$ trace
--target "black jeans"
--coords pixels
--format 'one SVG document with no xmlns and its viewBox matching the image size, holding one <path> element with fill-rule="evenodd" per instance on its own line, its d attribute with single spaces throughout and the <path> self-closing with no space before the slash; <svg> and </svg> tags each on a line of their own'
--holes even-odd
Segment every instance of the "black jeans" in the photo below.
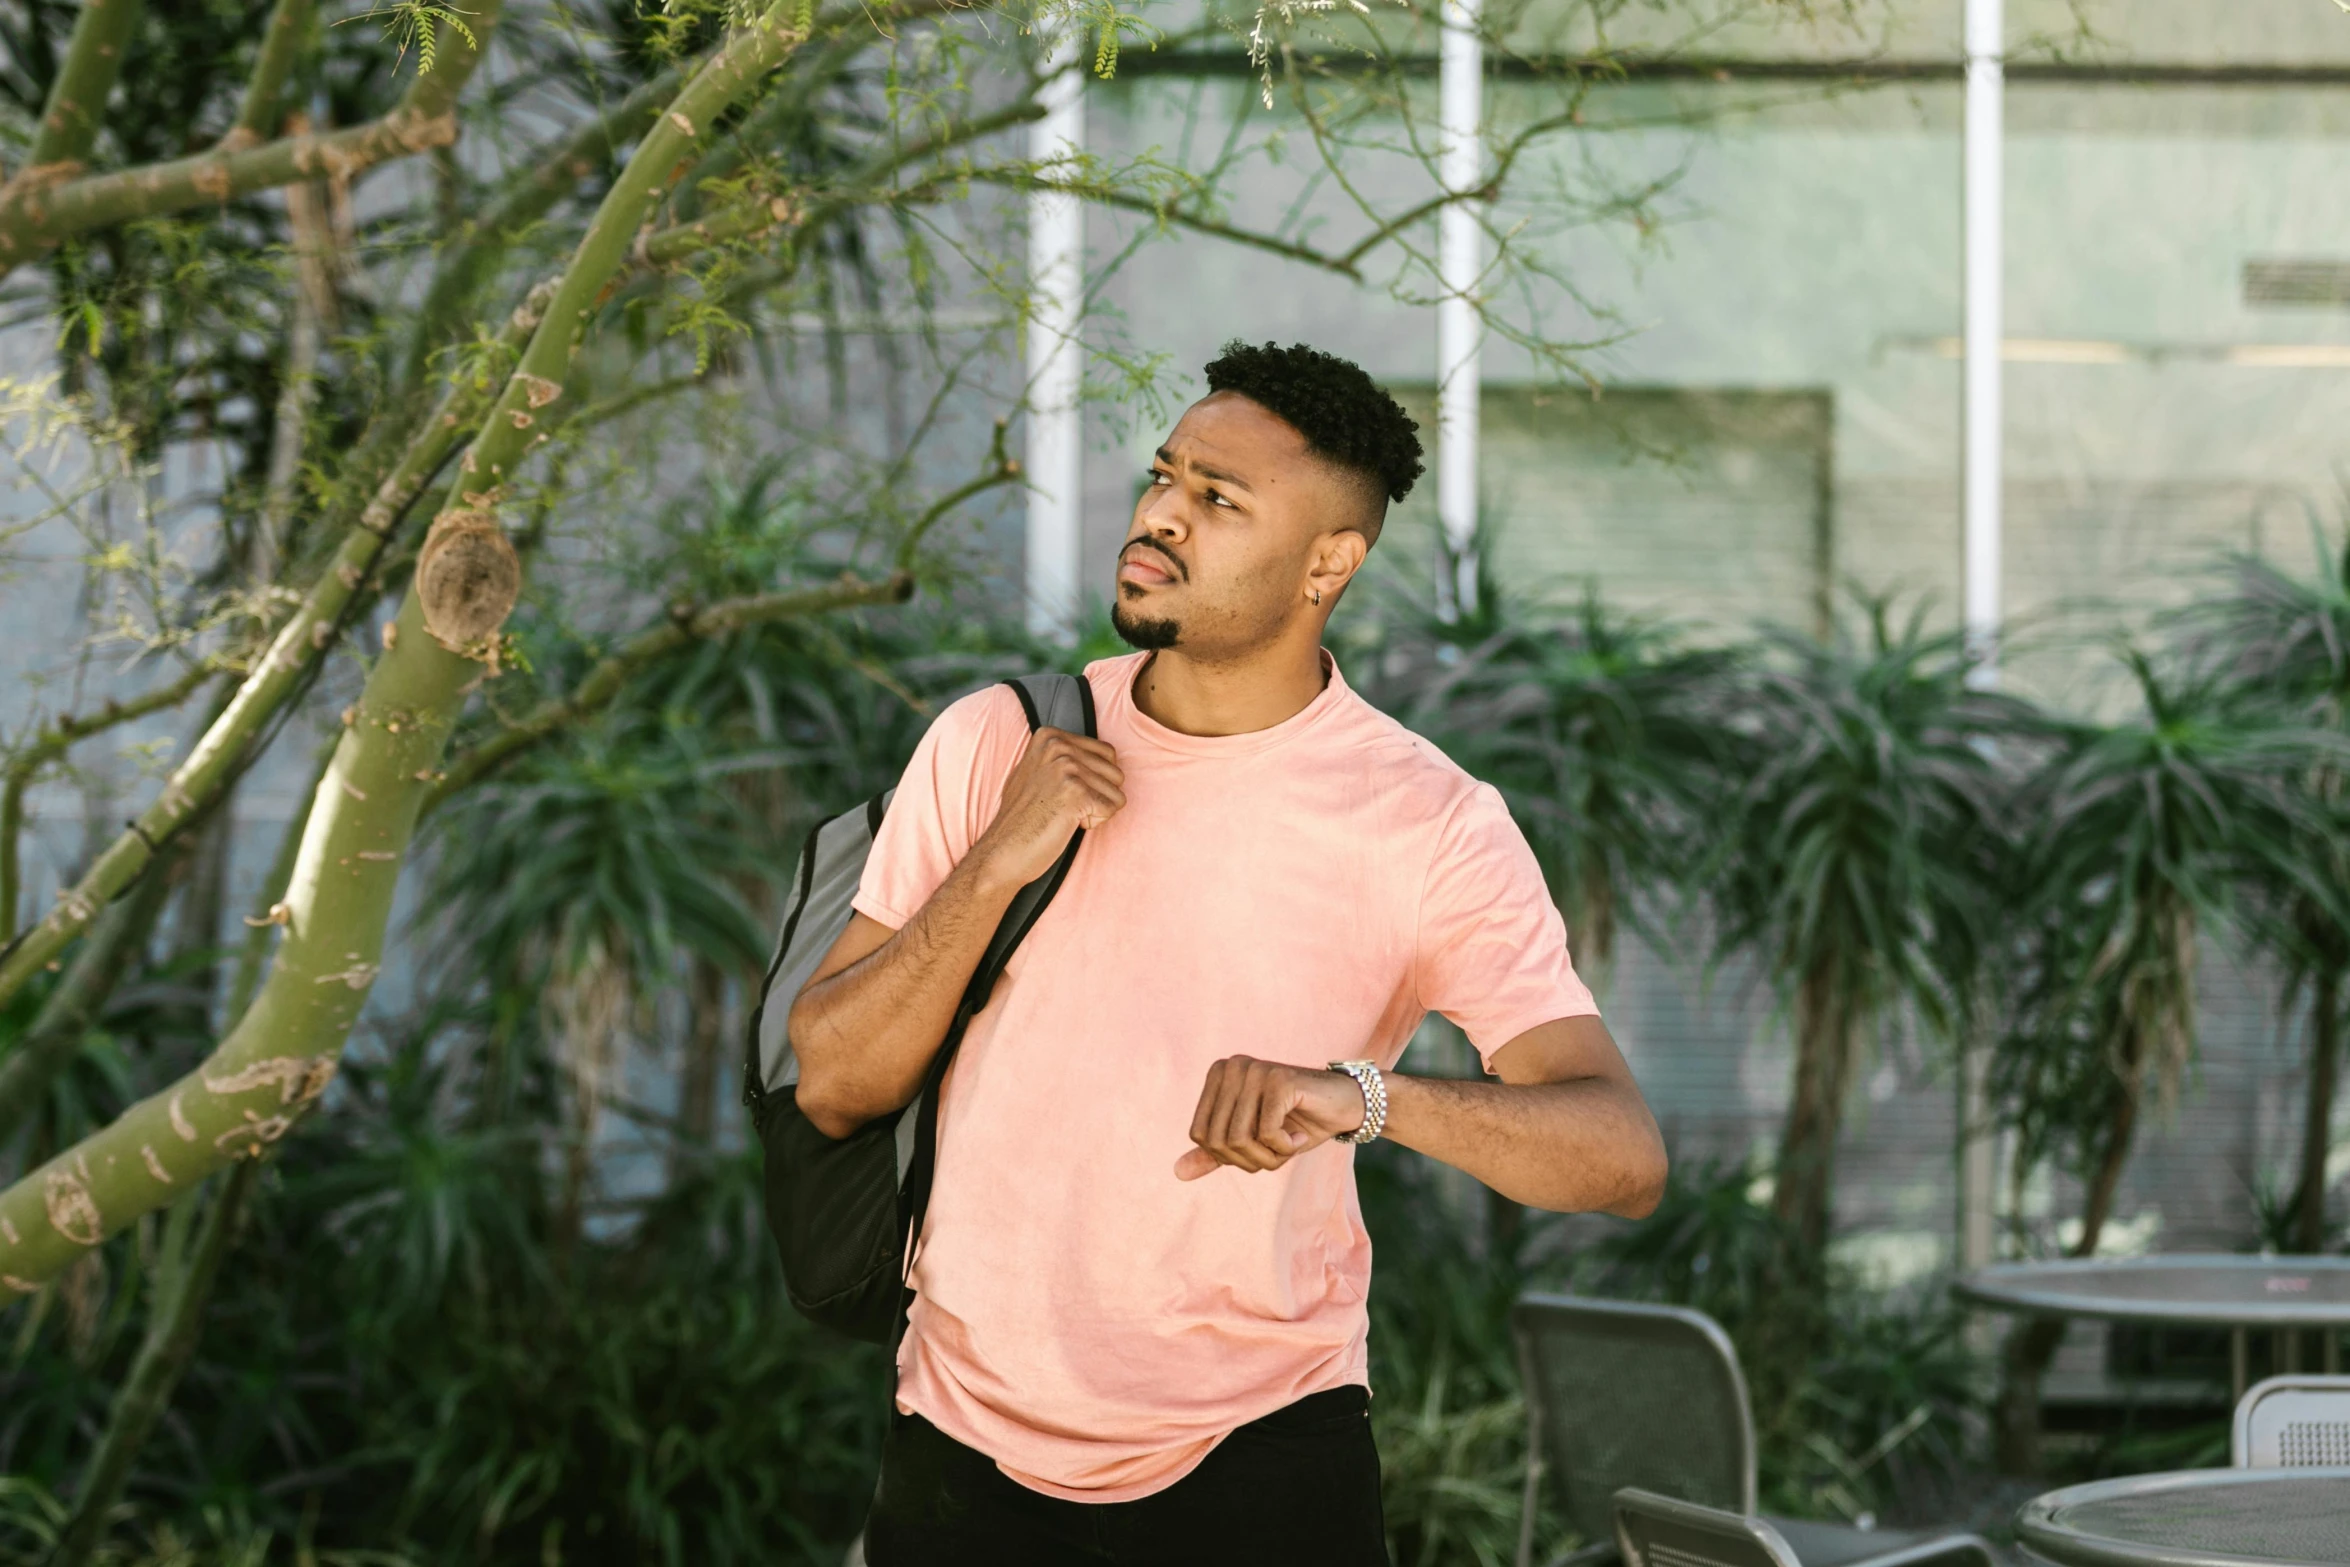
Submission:
<svg viewBox="0 0 2350 1567">
<path fill-rule="evenodd" d="M 1208 1567 L 1236 1560 L 1292 1567 L 1387 1567 L 1378 1460 L 1369 1425 L 1367 1388 L 1351 1385 L 1310 1396 L 1232 1432 L 1188 1475 L 1163 1491 L 1130 1502 L 1080 1503 L 1047 1496 L 1008 1479 L 990 1458 L 947 1437 L 920 1416 L 894 1414 L 884 1450 L 880 1485 L 867 1523 L 866 1548 L 869 1567 Z"/>
</svg>

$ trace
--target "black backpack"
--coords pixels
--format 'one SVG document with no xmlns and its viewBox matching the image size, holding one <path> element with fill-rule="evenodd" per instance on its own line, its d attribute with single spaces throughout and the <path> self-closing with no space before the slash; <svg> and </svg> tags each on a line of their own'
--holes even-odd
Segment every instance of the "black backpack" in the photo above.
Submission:
<svg viewBox="0 0 2350 1567">
<path fill-rule="evenodd" d="M 793 899 L 748 1030 L 743 1098 L 764 1153 L 764 1205 L 792 1304 L 809 1319 L 855 1338 L 894 1344 L 904 1320 L 908 1259 L 925 1213 L 935 1167 L 939 1087 L 972 1017 L 985 1006 L 1010 956 L 1058 889 L 1083 840 L 1079 831 L 1050 870 L 1016 894 L 973 975 L 913 1103 L 836 1141 L 817 1130 L 799 1110 L 793 1090 L 800 1075 L 785 1023 L 800 990 L 849 922 L 859 881 L 893 791 L 813 828 L 796 868 Z M 1004 682 L 1017 693 L 1031 729 L 1049 727 L 1093 737 L 1096 720 L 1090 688 L 1082 677 L 1047 673 Z"/>
</svg>

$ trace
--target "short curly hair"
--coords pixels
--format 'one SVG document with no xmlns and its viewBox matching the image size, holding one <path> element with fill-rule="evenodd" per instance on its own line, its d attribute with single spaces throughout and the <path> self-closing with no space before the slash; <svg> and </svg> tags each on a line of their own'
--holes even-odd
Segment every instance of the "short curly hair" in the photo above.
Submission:
<svg viewBox="0 0 2350 1567">
<path fill-rule="evenodd" d="M 1234 339 L 1204 369 L 1210 392 L 1232 392 L 1250 399 L 1296 429 L 1314 455 L 1358 475 L 1386 501 L 1402 501 L 1425 468 L 1417 426 L 1398 403 L 1357 364 L 1303 345 L 1249 345 Z M 1374 519 L 1384 505 L 1373 504 Z"/>
</svg>

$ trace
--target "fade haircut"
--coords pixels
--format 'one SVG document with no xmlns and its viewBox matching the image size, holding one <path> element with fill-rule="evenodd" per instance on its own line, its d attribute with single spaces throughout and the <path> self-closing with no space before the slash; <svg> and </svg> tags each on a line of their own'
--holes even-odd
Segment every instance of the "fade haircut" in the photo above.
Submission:
<svg viewBox="0 0 2350 1567">
<path fill-rule="evenodd" d="M 1360 529 L 1371 543 L 1377 541 L 1387 502 L 1403 500 L 1424 468 L 1416 425 L 1399 404 L 1357 364 L 1303 345 L 1250 345 L 1234 340 L 1204 370 L 1210 393 L 1232 392 L 1253 401 L 1295 429 L 1311 453 L 1360 482 L 1366 504 Z"/>
</svg>

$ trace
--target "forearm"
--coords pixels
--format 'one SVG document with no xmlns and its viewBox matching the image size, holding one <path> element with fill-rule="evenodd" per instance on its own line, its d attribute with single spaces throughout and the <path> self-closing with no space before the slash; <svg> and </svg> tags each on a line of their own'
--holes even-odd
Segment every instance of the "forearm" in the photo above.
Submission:
<svg viewBox="0 0 2350 1567">
<path fill-rule="evenodd" d="M 1533 1207 L 1562 1212 L 1597 1211 L 1638 1218 L 1653 1210 L 1663 1188 L 1665 1155 L 1659 1130 L 1636 1090 L 1611 1078 L 1595 1077 L 1540 1083 L 1494 1083 L 1388 1075 L 1387 1138 L 1469 1173 L 1508 1198 Z"/>
<path fill-rule="evenodd" d="M 792 1007 L 787 1027 L 802 1072 L 796 1098 L 801 1109 L 822 1132 L 838 1138 L 911 1102 L 1018 884 L 993 876 L 976 854 L 957 867 L 916 914 L 877 948 L 835 973 L 812 980 Z"/>
</svg>

